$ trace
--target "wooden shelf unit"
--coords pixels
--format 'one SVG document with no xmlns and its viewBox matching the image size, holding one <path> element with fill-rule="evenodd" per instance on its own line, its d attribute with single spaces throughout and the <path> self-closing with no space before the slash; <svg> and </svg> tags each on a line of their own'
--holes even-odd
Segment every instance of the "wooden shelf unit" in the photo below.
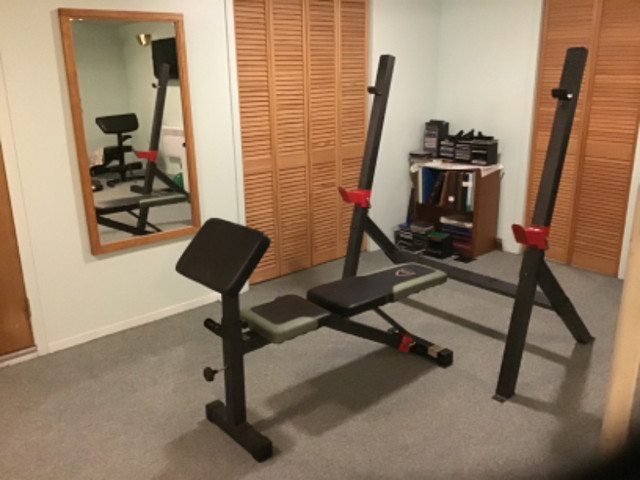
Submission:
<svg viewBox="0 0 640 480">
<path fill-rule="evenodd" d="M 474 258 L 496 249 L 496 238 L 499 200 L 501 169 L 483 176 L 480 172 L 480 168 L 469 166 L 469 168 L 457 171 L 474 172 L 475 185 L 474 192 L 473 225 L 470 249 L 454 246 L 454 252 L 463 256 Z M 422 203 L 414 203 L 413 220 L 427 221 L 434 224 L 436 230 L 440 230 L 441 226 L 440 217 L 461 212 L 453 208 L 436 206 Z"/>
</svg>

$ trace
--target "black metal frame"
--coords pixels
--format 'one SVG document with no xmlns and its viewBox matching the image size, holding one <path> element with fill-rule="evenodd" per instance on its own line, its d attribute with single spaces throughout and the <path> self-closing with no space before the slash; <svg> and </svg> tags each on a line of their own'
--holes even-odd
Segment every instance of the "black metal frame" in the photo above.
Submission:
<svg viewBox="0 0 640 480">
<path fill-rule="evenodd" d="M 96 219 L 98 224 L 129 233 L 135 235 L 143 235 L 163 231 L 148 221 L 149 211 L 151 207 L 189 201 L 189 193 L 174 182 L 171 178 L 158 168 L 155 161 L 148 160 L 145 168 L 144 183 L 142 187 L 132 186 L 131 190 L 142 195 L 138 197 L 131 197 L 131 201 L 127 204 L 111 208 L 102 208 L 96 207 Z M 169 79 L 169 65 L 163 63 L 158 80 L 155 106 L 149 148 L 149 152 L 158 152 L 166 97 L 167 86 Z M 163 183 L 173 192 L 185 196 L 177 198 L 172 201 L 162 194 L 154 195 L 153 188 L 155 179 L 159 179 Z M 128 213 L 136 218 L 135 226 L 106 217 L 110 213 Z M 138 214 L 133 212 L 138 209 Z"/>
<path fill-rule="evenodd" d="M 395 61 L 395 57 L 388 55 L 382 55 L 379 60 L 375 86 L 368 89 L 369 93 L 374 95 L 374 100 L 369 122 L 362 165 L 359 179 L 358 188 L 365 191 L 370 191 L 373 184 L 380 142 Z M 363 237 L 368 225 L 374 224 L 368 217 L 368 206 L 354 205 L 346 256 L 343 271 L 343 278 L 355 276 L 357 272 Z"/>
<path fill-rule="evenodd" d="M 252 332 L 243 332 L 243 324 L 240 318 L 239 298 L 237 293 L 231 294 L 222 294 L 222 323 L 218 324 L 211 319 L 205 320 L 205 327 L 217 335 L 222 339 L 223 347 L 225 394 L 225 403 L 218 400 L 206 404 L 206 413 L 207 419 L 219 427 L 253 456 L 255 460 L 261 462 L 271 457 L 273 449 L 271 440 L 257 431 L 246 419 L 246 401 L 244 367 L 244 355 L 269 343 Z M 208 380 L 214 380 L 211 376 Z"/>
<path fill-rule="evenodd" d="M 532 299 L 535 295 L 537 286 L 541 288 L 556 312 L 577 342 L 584 344 L 591 343 L 594 339 L 545 261 L 545 249 L 529 245 L 524 253 L 520 270 L 520 274 L 496 391 L 494 398 L 502 402 L 514 395 L 533 305 Z M 587 48 L 568 48 L 559 87 L 551 92 L 558 101 L 544 165 L 532 218 L 532 225 L 536 227 L 548 228 L 551 223 L 577 103 L 588 53 Z"/>
<path fill-rule="evenodd" d="M 575 309 L 544 261 L 545 250 L 527 246 L 520 271 L 520 280 L 517 285 L 484 275 L 472 272 L 403 250 L 394 245 L 368 215 L 370 204 L 354 202 L 349 241 L 343 271 L 343 278 L 357 275 L 363 237 L 366 232 L 393 263 L 416 262 L 445 272 L 451 279 L 515 299 L 495 398 L 504 401 L 514 394 L 531 312 L 534 305 L 556 311 L 578 343 L 590 343 L 593 338 L 577 313 Z M 546 227 L 550 224 L 576 106 L 587 53 L 586 48 L 570 48 L 567 54 L 559 88 L 553 90 L 552 95 L 559 99 L 533 218 L 533 225 Z M 368 91 L 375 95 L 372 109 L 359 181 L 358 190 L 370 194 L 372 186 L 394 64 L 394 56 L 383 56 L 380 60 L 375 86 Z M 541 286 L 542 292 L 537 292 L 536 285 Z"/>
<path fill-rule="evenodd" d="M 322 325 L 337 331 L 385 345 L 404 352 L 421 356 L 433 361 L 442 367 L 449 367 L 453 362 L 453 352 L 449 349 L 440 346 L 409 332 L 395 320 L 378 307 L 372 310 L 392 327 L 385 331 L 353 320 L 347 317 L 333 314 Z"/>
<path fill-rule="evenodd" d="M 271 343 L 252 330 L 241 321 L 238 294 L 223 293 L 222 298 L 222 321 L 219 323 L 209 318 L 204 321 L 204 327 L 222 339 L 223 351 L 225 394 L 225 402 L 214 400 L 206 405 L 206 415 L 208 420 L 218 426 L 257 460 L 261 462 L 271 457 L 273 449 L 271 440 L 257 431 L 252 425 L 247 422 L 244 365 L 244 356 Z M 388 331 L 369 326 L 340 315 L 333 314 L 322 321 L 321 326 L 381 344 L 431 360 L 443 367 L 449 367 L 453 361 L 453 352 L 449 350 L 410 333 L 396 321 L 378 307 L 373 310 L 392 327 Z M 216 371 L 206 367 L 204 376 L 208 381 L 213 381 Z"/>
</svg>

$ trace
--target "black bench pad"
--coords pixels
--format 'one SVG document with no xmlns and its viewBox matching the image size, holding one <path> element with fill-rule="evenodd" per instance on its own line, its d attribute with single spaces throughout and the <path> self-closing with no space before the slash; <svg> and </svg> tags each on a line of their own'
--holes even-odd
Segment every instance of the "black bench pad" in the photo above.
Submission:
<svg viewBox="0 0 640 480">
<path fill-rule="evenodd" d="M 393 266 L 367 275 L 351 277 L 315 287 L 307 292 L 307 299 L 333 312 L 343 316 L 352 316 L 382 305 L 399 300 L 424 289 L 444 283 L 447 277 L 445 273 L 416 263 L 407 263 Z"/>
<path fill-rule="evenodd" d="M 327 318 L 332 314 L 323 308 L 295 295 L 286 295 L 277 298 L 270 302 L 247 309 L 241 311 L 241 318 L 255 331 L 272 343 L 280 343 L 317 329 L 321 326 L 321 321 Z"/>
</svg>

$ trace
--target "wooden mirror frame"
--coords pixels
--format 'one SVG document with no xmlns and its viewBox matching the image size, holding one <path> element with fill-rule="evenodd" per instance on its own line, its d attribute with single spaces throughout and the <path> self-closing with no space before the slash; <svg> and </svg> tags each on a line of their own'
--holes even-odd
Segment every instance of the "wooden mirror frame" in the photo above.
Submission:
<svg viewBox="0 0 640 480">
<path fill-rule="evenodd" d="M 183 14 L 169 13 L 80 9 L 59 9 L 58 13 L 63 46 L 65 64 L 77 155 L 81 180 L 84 205 L 91 250 L 94 255 L 106 253 L 196 233 L 201 225 L 194 145 L 190 95 L 186 55 Z M 141 21 L 154 22 L 173 22 L 175 30 L 184 133 L 185 137 L 192 225 L 169 230 L 115 241 L 103 244 L 100 240 L 90 173 L 76 63 L 76 57 L 70 20 L 77 18 L 100 20 Z"/>
</svg>

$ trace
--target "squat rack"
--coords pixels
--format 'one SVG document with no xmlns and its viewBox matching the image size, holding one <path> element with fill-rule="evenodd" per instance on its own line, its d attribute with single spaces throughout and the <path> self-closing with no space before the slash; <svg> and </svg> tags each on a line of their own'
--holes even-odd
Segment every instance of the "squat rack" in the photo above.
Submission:
<svg viewBox="0 0 640 480">
<path fill-rule="evenodd" d="M 376 87 L 369 87 L 368 91 L 374 98 L 358 186 L 356 190 L 348 191 L 339 186 L 340 194 L 345 202 L 354 204 L 350 232 L 342 278 L 356 276 L 363 237 L 366 232 L 393 263 L 416 262 L 445 272 L 451 279 L 515 299 L 497 386 L 494 398 L 503 402 L 514 395 L 533 305 L 537 305 L 555 311 L 578 343 L 587 344 L 594 340 L 568 297 L 544 260 L 547 247 L 549 231 L 577 103 L 588 52 L 586 48 L 576 47 L 567 50 L 559 87 L 551 91 L 552 96 L 558 100 L 554 120 L 532 220 L 532 225 L 526 228 L 519 225 L 511 226 L 517 241 L 526 246 L 520 270 L 519 284 L 515 284 L 450 265 L 413 253 L 398 249 L 369 216 L 370 199 L 395 59 L 392 55 L 384 55 L 380 58 Z M 537 291 L 539 285 L 543 292 Z"/>
</svg>

